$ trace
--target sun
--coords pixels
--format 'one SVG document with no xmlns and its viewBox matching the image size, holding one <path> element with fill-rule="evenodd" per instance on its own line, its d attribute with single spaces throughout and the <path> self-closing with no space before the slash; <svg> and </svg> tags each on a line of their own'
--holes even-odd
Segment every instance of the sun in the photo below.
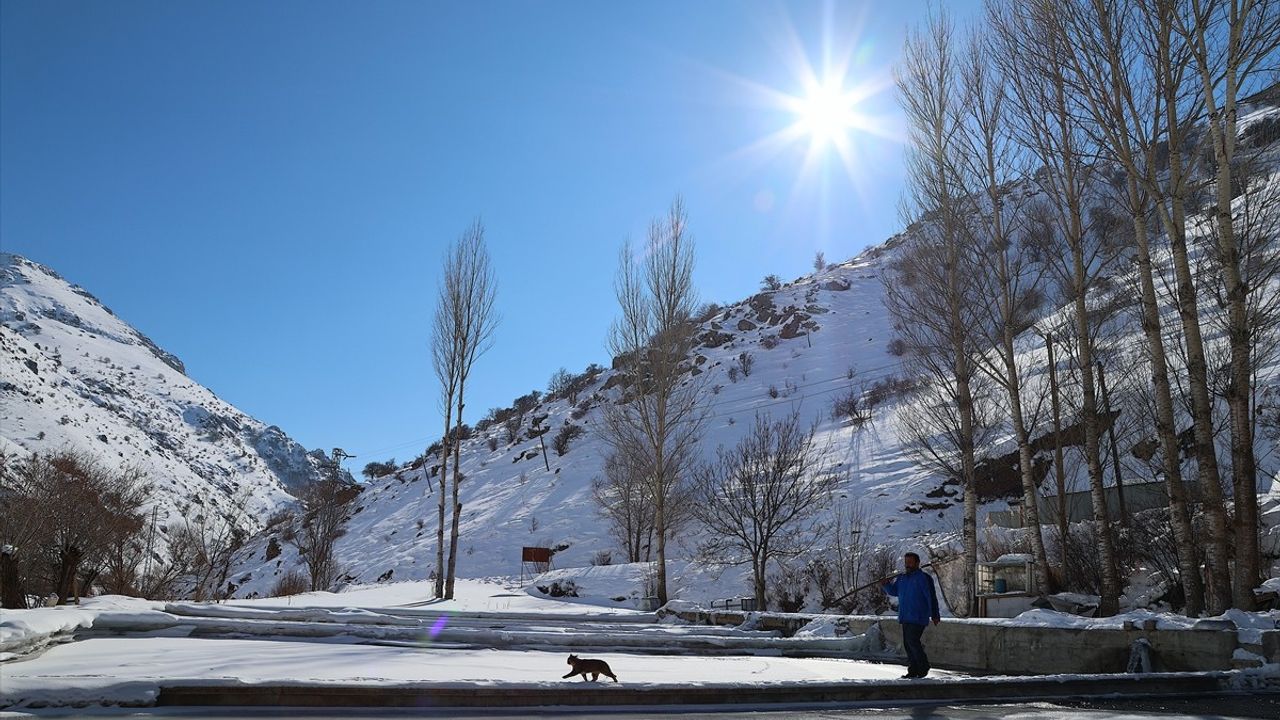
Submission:
<svg viewBox="0 0 1280 720">
<path fill-rule="evenodd" d="M 828 145 L 843 146 L 849 133 L 860 125 L 855 106 L 856 101 L 855 94 L 841 87 L 839 81 L 829 79 L 809 87 L 804 96 L 793 98 L 791 110 L 796 114 L 796 129 L 809 138 L 811 144 L 820 148 Z"/>
</svg>

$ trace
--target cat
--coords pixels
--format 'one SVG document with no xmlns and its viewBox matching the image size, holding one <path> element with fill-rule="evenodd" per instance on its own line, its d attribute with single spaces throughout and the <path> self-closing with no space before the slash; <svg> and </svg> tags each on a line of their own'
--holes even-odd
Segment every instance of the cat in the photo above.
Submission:
<svg viewBox="0 0 1280 720">
<path fill-rule="evenodd" d="M 571 654 L 566 662 L 573 667 L 573 671 L 562 678 L 568 678 L 581 673 L 583 681 L 588 681 L 587 674 L 591 675 L 590 681 L 595 681 L 602 674 L 618 682 L 618 678 L 612 673 L 610 667 L 605 661 L 596 659 L 584 659 Z"/>
</svg>

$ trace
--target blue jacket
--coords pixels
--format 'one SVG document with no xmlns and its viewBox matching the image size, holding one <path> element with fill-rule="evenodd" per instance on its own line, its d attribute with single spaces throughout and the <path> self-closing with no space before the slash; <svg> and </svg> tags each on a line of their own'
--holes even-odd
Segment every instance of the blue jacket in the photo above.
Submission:
<svg viewBox="0 0 1280 720">
<path fill-rule="evenodd" d="M 936 620 L 940 618 L 935 586 L 932 577 L 920 569 L 896 576 L 883 588 L 887 594 L 899 598 L 899 622 L 905 624 L 928 625 L 931 619 Z"/>
</svg>

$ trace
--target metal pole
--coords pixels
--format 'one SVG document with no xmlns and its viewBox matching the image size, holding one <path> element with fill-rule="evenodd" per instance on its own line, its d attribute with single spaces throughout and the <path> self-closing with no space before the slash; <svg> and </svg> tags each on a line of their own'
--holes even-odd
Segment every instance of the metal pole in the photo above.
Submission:
<svg viewBox="0 0 1280 720">
<path fill-rule="evenodd" d="M 1119 502 L 1120 522 L 1122 527 L 1127 527 L 1128 517 L 1117 442 L 1115 432 L 1115 419 L 1112 414 L 1108 390 L 1101 361 L 1097 361 L 1098 379 L 1105 412 L 1109 421 L 1108 433 L 1111 445 L 1111 451 L 1116 485 Z"/>
</svg>

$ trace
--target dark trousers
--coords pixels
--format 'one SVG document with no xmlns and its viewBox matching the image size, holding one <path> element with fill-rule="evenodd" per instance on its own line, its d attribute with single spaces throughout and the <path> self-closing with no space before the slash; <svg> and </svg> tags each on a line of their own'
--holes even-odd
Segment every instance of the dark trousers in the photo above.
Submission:
<svg viewBox="0 0 1280 720">
<path fill-rule="evenodd" d="M 927 626 L 913 623 L 902 623 L 903 644 L 908 658 L 908 674 L 923 677 L 930 671 L 930 665 L 922 641 L 922 636 Z"/>
</svg>

